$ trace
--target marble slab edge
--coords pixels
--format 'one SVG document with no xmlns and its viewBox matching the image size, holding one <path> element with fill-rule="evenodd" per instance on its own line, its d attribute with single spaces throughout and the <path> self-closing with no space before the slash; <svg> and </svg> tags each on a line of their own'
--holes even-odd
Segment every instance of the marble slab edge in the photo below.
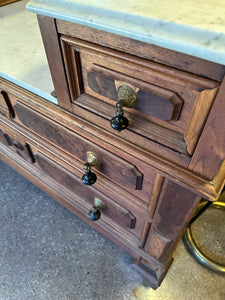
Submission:
<svg viewBox="0 0 225 300">
<path fill-rule="evenodd" d="M 4 73 L 0 72 L 0 78 L 2 78 L 11 82 L 17 85 L 22 88 L 27 90 L 55 104 L 59 104 L 57 102 L 57 99 L 49 94 L 42 91 L 28 84 L 13 77 Z"/>
<path fill-rule="evenodd" d="M 66 0 L 55 3 L 55 1 L 31 0 L 26 7 L 29 11 L 46 16 L 71 22 L 106 31 L 122 36 L 156 45 L 194 56 L 221 64 L 225 64 L 225 34 L 221 32 L 206 30 L 199 28 L 176 23 L 144 16 L 136 15 L 130 13 L 108 10 L 101 7 L 97 7 Z"/>
</svg>

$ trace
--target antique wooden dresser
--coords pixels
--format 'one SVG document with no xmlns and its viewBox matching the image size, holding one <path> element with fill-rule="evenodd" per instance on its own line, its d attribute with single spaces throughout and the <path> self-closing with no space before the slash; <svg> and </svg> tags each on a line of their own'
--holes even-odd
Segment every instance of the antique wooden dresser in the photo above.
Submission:
<svg viewBox="0 0 225 300">
<path fill-rule="evenodd" d="M 159 286 L 172 261 L 172 255 L 197 205 L 202 197 L 213 201 L 217 200 L 223 187 L 225 178 L 225 99 L 225 60 L 216 60 L 194 56 L 179 50 L 170 49 L 148 40 L 130 37 L 125 30 L 117 32 L 100 26 L 93 16 L 103 16 L 107 19 L 107 9 L 94 10 L 95 6 L 83 8 L 81 1 L 62 1 L 64 6 L 55 8 L 52 1 L 31 1 L 28 9 L 36 12 L 55 89 L 58 105 L 53 104 L 45 99 L 2 78 L 0 80 L 0 158 L 90 225 L 131 254 L 134 258 L 133 266 L 146 277 L 154 288 Z M 123 28 L 120 22 L 129 23 L 128 15 L 118 18 L 118 28 Z M 86 11 L 88 22 L 82 22 L 82 17 Z M 141 26 L 141 22 L 136 15 L 135 26 Z M 71 12 L 71 20 L 64 10 Z M 77 16 L 73 16 L 73 9 L 77 11 Z M 61 16 L 56 9 L 63 11 Z"/>
</svg>

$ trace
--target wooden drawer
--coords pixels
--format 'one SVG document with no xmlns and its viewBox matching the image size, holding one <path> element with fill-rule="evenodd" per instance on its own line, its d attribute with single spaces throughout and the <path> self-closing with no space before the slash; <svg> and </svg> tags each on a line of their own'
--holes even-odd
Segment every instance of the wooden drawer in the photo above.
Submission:
<svg viewBox="0 0 225 300">
<path fill-rule="evenodd" d="M 205 78 L 182 71 L 144 59 L 87 42 L 72 38 L 62 36 L 61 39 L 64 52 L 64 58 L 72 101 L 74 102 L 73 111 L 76 113 L 90 119 L 94 122 L 95 118 L 90 115 L 95 114 L 108 122 L 99 121 L 99 126 L 108 126 L 108 130 L 111 130 L 109 122 L 111 118 L 115 115 L 115 106 L 119 87 L 123 85 L 131 87 L 135 92 L 137 96 L 137 104 L 135 108 L 124 108 L 126 117 L 129 119 L 129 126 L 125 134 L 121 135 L 126 139 L 134 139 L 133 134 L 137 134 L 136 139 L 136 144 L 140 143 L 138 137 L 144 137 L 148 139 L 149 143 L 155 142 L 160 147 L 171 149 L 188 157 L 192 154 L 218 89 L 219 83 L 213 80 Z M 123 133 L 114 132 L 119 136 Z M 90 114 L 87 114 L 87 109 Z"/>
<path fill-rule="evenodd" d="M 64 198 L 61 203 L 65 206 L 71 206 L 78 210 L 87 219 L 88 213 L 94 205 L 95 198 L 101 200 L 105 206 L 101 211 L 101 220 L 97 221 L 103 227 L 102 221 L 107 223 L 115 229 L 120 231 L 124 237 L 129 239 L 139 247 L 142 243 L 143 236 L 146 222 L 151 222 L 151 218 L 148 211 L 147 206 L 141 205 L 138 202 L 134 203 L 128 193 L 124 192 L 120 193 L 121 189 L 119 188 L 113 190 L 113 185 L 108 184 L 104 187 L 98 183 L 94 186 L 87 186 L 82 184 L 81 180 L 82 172 L 69 164 L 59 158 L 59 152 L 51 153 L 51 147 L 44 141 L 25 131 L 19 126 L 11 127 L 12 124 L 5 124 L 0 121 L 0 154 L 3 146 L 3 151 L 7 147 L 9 155 L 13 155 L 15 161 L 19 161 L 19 165 L 23 165 L 24 170 L 29 170 L 42 182 L 47 182 L 49 188 L 54 190 L 55 186 L 62 191 Z M 36 169 L 42 169 L 41 173 Z M 47 179 L 48 175 L 50 179 Z"/>
<path fill-rule="evenodd" d="M 92 152 L 99 158 L 100 162 L 99 166 L 93 167 L 93 171 L 100 175 L 99 180 L 104 177 L 115 183 L 130 193 L 131 193 L 147 203 L 149 203 L 153 181 L 155 176 L 154 172 L 146 165 L 136 160 L 137 164 L 129 162 L 129 157 L 127 154 L 127 159 L 123 159 L 114 154 L 113 153 L 113 147 L 109 147 L 110 151 L 88 140 L 76 133 L 68 129 L 47 117 L 28 107 L 21 102 L 17 102 L 15 106 L 15 111 L 17 117 L 27 129 L 31 130 L 43 138 L 49 143 L 62 150 L 80 162 L 80 170 L 83 170 L 83 165 L 87 159 L 87 152 Z"/>
<path fill-rule="evenodd" d="M 81 174 L 69 171 L 59 164 L 55 162 L 47 156 L 39 151 L 35 153 L 35 157 L 36 163 L 43 171 L 55 181 L 62 185 L 62 187 L 67 189 L 73 193 L 75 206 L 83 206 L 86 216 L 88 216 L 88 211 L 94 206 L 94 202 L 95 198 L 100 199 L 104 203 L 105 207 L 101 209 L 101 219 L 109 223 L 113 223 L 115 227 L 118 226 L 122 228 L 128 232 L 128 236 L 132 238 L 133 234 L 135 236 L 135 240 L 139 241 L 142 235 L 143 230 L 144 226 L 146 220 L 143 217 L 140 209 L 137 206 L 134 210 L 134 206 L 126 207 L 125 202 L 123 206 L 96 189 L 95 190 L 94 186 L 86 186 L 81 183 L 79 176 Z"/>
</svg>

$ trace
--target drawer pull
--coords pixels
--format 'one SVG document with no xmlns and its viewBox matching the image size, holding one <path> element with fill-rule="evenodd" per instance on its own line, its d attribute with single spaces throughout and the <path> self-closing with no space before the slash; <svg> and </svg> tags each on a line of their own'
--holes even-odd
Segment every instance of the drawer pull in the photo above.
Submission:
<svg viewBox="0 0 225 300">
<path fill-rule="evenodd" d="M 111 127 L 119 132 L 127 128 L 129 124 L 129 120 L 125 117 L 124 116 L 123 106 L 130 108 L 134 108 L 136 106 L 137 102 L 137 98 L 135 93 L 133 89 L 125 85 L 123 85 L 119 87 L 118 92 L 118 100 L 116 104 L 116 116 L 113 117 L 110 122 Z"/>
<path fill-rule="evenodd" d="M 95 155 L 95 154 L 91 152 L 87 152 L 87 162 L 84 163 L 83 168 L 85 173 L 82 177 L 82 180 L 83 184 L 87 185 L 91 185 L 95 183 L 97 179 L 97 175 L 91 171 L 91 167 L 99 165 L 99 160 Z"/>
<path fill-rule="evenodd" d="M 88 216 L 90 219 L 90 220 L 94 221 L 98 220 L 101 216 L 101 212 L 100 209 L 105 208 L 105 206 L 103 202 L 98 198 L 94 198 L 94 205 L 90 211 L 89 210 Z"/>
</svg>

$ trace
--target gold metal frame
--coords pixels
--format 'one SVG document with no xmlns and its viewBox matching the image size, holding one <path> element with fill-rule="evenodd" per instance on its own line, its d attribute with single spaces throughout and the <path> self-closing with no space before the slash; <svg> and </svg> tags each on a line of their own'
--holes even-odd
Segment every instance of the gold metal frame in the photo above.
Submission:
<svg viewBox="0 0 225 300">
<path fill-rule="evenodd" d="M 193 237 L 191 229 L 191 225 L 189 225 L 183 236 L 183 241 L 186 247 L 190 253 L 200 264 L 213 271 L 219 273 L 225 273 L 225 265 L 217 263 L 217 262 L 210 258 L 202 252 L 202 251 L 198 246 L 196 242 Z M 213 203 L 212 204 L 208 209 L 213 208 L 224 209 L 225 211 L 225 202 L 217 201 Z M 199 206 L 204 206 L 206 202 L 202 202 Z"/>
</svg>

